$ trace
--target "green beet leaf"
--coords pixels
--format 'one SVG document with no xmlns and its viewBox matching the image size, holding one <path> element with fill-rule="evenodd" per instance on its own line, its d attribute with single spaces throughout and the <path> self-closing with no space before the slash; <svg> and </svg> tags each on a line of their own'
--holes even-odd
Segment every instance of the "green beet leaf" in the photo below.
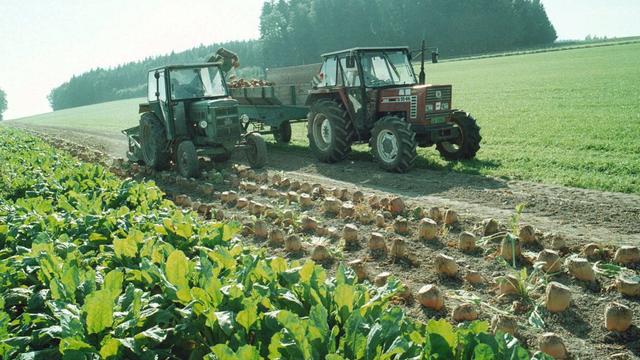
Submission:
<svg viewBox="0 0 640 360">
<path fill-rule="evenodd" d="M 189 273 L 189 260 L 181 250 L 174 250 L 169 256 L 166 263 L 165 268 L 165 273 L 168 281 L 179 289 L 188 288 L 189 286 L 187 277 Z"/>
<path fill-rule="evenodd" d="M 252 325 L 256 322 L 258 318 L 257 311 L 257 306 L 253 303 L 249 302 L 246 306 L 245 309 L 239 312 L 236 317 L 236 322 L 242 326 L 248 334 L 248 332 Z"/>
<path fill-rule="evenodd" d="M 105 341 L 99 351 L 100 355 L 103 359 L 108 360 L 116 358 L 119 354 L 120 347 L 120 343 L 117 339 L 110 338 Z"/>
<path fill-rule="evenodd" d="M 99 290 L 89 295 L 86 299 L 84 306 L 84 310 L 86 313 L 86 322 L 87 332 L 90 334 L 99 333 L 109 327 L 113 324 L 113 298 L 111 292 L 108 290 Z"/>
</svg>

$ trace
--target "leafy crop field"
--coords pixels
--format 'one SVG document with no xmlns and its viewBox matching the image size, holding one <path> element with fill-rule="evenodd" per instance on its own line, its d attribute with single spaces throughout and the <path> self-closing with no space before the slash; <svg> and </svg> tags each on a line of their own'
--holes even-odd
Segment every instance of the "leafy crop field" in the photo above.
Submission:
<svg viewBox="0 0 640 360">
<path fill-rule="evenodd" d="M 474 115 L 482 128 L 482 148 L 476 160 L 450 164 L 442 160 L 434 149 L 421 149 L 418 167 L 423 167 L 535 181 L 569 186 L 640 194 L 640 147 L 637 140 L 640 128 L 640 43 L 618 45 L 503 57 L 446 62 L 427 66 L 427 80 L 432 83 L 450 83 L 454 85 L 454 106 L 465 109 Z M 77 127 L 116 134 L 122 129 L 137 123 L 137 100 L 127 100 L 51 113 L 19 120 L 32 124 L 73 128 Z M 293 144 L 304 152 L 307 142 L 304 124 L 295 125 Z M 359 159 L 370 159 L 367 147 L 358 145 L 354 156 Z"/>
<path fill-rule="evenodd" d="M 412 358 L 481 359 L 529 359 L 529 353 L 510 334 L 488 334 L 489 324 L 479 320 L 455 327 L 444 320 L 415 321 L 391 302 L 404 290 L 400 282 L 392 277 L 381 287 L 359 282 L 355 271 L 340 265 L 331 277 L 324 268 L 309 261 L 287 260 L 251 246 L 238 234 L 239 223 L 206 221 L 194 212 L 177 208 L 153 182 L 122 180 L 99 165 L 81 162 L 38 139 L 15 130 L 0 129 L 0 160 L 4 166 L 0 179 L 0 343 L 0 355 L 7 359 L 261 359 L 408 359 Z"/>
</svg>

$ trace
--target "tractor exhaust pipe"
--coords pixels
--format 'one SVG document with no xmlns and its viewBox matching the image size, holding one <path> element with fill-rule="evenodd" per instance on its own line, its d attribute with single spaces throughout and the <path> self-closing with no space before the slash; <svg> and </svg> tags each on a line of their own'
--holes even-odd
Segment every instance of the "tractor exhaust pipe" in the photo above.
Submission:
<svg viewBox="0 0 640 360">
<path fill-rule="evenodd" d="M 426 76 L 424 67 L 425 65 L 425 40 L 422 40 L 421 49 L 421 69 L 419 75 L 419 83 L 423 85 L 426 83 Z"/>
</svg>

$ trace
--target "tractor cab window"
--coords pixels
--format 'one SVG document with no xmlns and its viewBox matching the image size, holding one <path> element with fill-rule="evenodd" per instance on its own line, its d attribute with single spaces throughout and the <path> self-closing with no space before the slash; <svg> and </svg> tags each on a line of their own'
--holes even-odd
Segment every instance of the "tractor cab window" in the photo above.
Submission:
<svg viewBox="0 0 640 360">
<path fill-rule="evenodd" d="M 361 63 L 363 71 L 363 78 L 367 87 L 379 87 L 393 85 L 409 85 L 417 83 L 407 56 L 403 51 L 383 51 L 381 52 L 368 52 L 363 54 L 361 58 Z"/>
<path fill-rule="evenodd" d="M 155 76 L 156 71 L 150 71 L 148 79 L 148 101 L 157 101 L 158 99 L 162 101 L 166 101 L 167 99 L 165 89 L 165 79 L 163 70 L 158 72 L 160 78 L 156 79 Z"/>
<path fill-rule="evenodd" d="M 340 57 L 340 64 L 343 71 L 344 83 L 345 87 L 355 87 L 360 86 L 360 79 L 358 69 L 356 65 L 351 68 L 347 67 L 346 55 Z"/>
<path fill-rule="evenodd" d="M 157 84 L 156 80 L 154 76 L 154 72 L 152 70 L 148 75 L 148 101 L 154 101 L 158 98 L 156 98 Z"/>
<path fill-rule="evenodd" d="M 318 86 L 322 87 L 327 86 L 336 86 L 337 66 L 337 62 L 335 57 L 330 58 L 326 59 L 322 67 L 320 75 L 320 81 Z"/>
<path fill-rule="evenodd" d="M 172 70 L 170 74 L 171 83 L 171 99 L 176 100 L 193 99 L 197 98 L 226 96 L 227 92 L 221 71 L 214 65 L 209 67 L 203 67 L 179 69 Z"/>
</svg>

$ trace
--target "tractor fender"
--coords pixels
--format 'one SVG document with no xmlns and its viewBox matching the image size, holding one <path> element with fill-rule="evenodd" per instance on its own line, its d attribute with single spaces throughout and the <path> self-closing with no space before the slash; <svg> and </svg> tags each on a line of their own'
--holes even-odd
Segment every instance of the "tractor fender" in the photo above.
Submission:
<svg viewBox="0 0 640 360">
<path fill-rule="evenodd" d="M 456 118 L 467 117 L 471 115 L 467 112 L 463 110 L 456 110 L 452 112 L 452 118 Z"/>
<path fill-rule="evenodd" d="M 338 94 L 336 93 L 313 93 L 308 96 L 305 102 L 305 106 L 306 106 L 310 107 L 311 106 L 316 102 L 321 99 L 329 99 L 336 100 L 336 101 L 340 100 Z"/>
<path fill-rule="evenodd" d="M 353 121 L 353 109 L 350 105 L 348 97 L 344 89 L 337 89 L 339 90 L 320 91 L 312 93 L 307 97 L 305 104 L 306 106 L 311 107 L 317 100 L 324 99 L 333 100 L 337 102 L 343 106 L 347 111 L 347 113 L 351 121 Z"/>
</svg>

